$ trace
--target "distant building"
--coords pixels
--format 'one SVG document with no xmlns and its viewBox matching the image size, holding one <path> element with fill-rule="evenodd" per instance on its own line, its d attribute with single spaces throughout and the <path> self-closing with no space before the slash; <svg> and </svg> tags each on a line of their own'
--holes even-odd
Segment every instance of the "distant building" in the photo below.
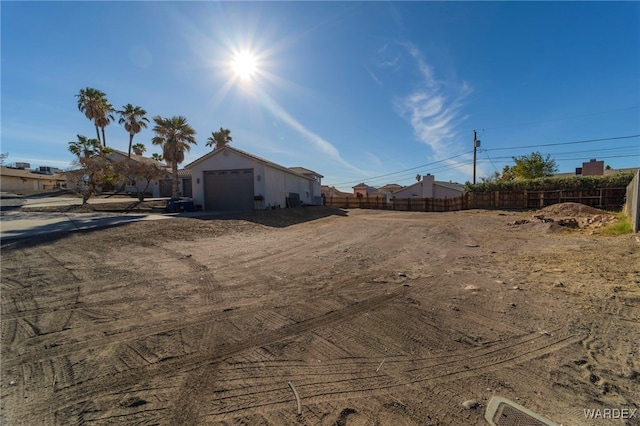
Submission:
<svg viewBox="0 0 640 426">
<path fill-rule="evenodd" d="M 580 175 L 585 176 L 600 176 L 604 175 L 604 161 L 597 161 L 596 159 L 592 159 L 588 162 L 583 162 Z M 576 170 L 576 174 L 578 174 L 578 170 Z"/>
<path fill-rule="evenodd" d="M 634 172 L 637 168 L 612 169 L 605 167 L 604 161 L 599 161 L 596 159 L 592 159 L 588 162 L 583 162 L 581 167 L 576 167 L 575 172 L 571 172 L 559 173 L 553 175 L 552 177 L 557 177 L 590 176 L 600 176 L 613 174 L 620 173 L 630 172 Z"/>
<path fill-rule="evenodd" d="M 26 194 L 44 191 L 61 189 L 66 187 L 66 178 L 65 174 L 59 172 L 60 169 L 46 167 L 35 170 L 29 170 L 29 163 L 16 163 L 21 167 L 11 167 L 1 166 L 0 171 L 0 190 L 4 192 L 9 192 L 21 194 Z"/>
<path fill-rule="evenodd" d="M 321 190 L 322 197 L 326 198 L 337 197 L 353 197 L 353 193 L 344 192 L 339 190 L 334 186 L 322 185 Z"/>
<path fill-rule="evenodd" d="M 372 196 L 376 196 L 374 195 L 378 192 L 377 188 L 368 185 L 363 182 L 353 187 L 352 187 L 354 192 L 354 196 L 358 198 L 362 198 Z"/>
<path fill-rule="evenodd" d="M 394 193 L 394 198 L 402 199 L 405 198 L 432 198 L 439 199 L 461 197 L 464 192 L 464 186 L 457 183 L 449 182 L 435 181 L 435 175 L 428 174 L 423 176 L 422 180 L 395 192 Z"/>
</svg>

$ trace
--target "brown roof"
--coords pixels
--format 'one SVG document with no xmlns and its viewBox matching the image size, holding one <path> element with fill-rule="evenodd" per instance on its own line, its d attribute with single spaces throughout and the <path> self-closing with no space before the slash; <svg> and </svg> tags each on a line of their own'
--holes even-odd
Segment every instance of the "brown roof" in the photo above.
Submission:
<svg viewBox="0 0 640 426">
<path fill-rule="evenodd" d="M 167 164 L 160 162 L 152 158 L 142 156 L 131 153 L 131 160 L 142 163 L 154 164 L 164 168 L 170 168 Z M 117 154 L 124 157 L 128 157 L 128 153 L 119 150 L 113 149 L 113 153 Z M 110 153 L 107 157 L 109 157 Z"/>
</svg>

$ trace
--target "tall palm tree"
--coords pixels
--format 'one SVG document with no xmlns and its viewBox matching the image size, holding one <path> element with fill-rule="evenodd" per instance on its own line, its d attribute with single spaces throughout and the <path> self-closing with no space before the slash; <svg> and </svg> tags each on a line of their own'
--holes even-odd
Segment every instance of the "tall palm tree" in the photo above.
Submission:
<svg viewBox="0 0 640 426">
<path fill-rule="evenodd" d="M 103 98 L 101 108 L 101 116 L 97 117 L 95 121 L 97 126 L 101 128 L 102 134 L 102 138 L 103 146 L 106 147 L 105 127 L 109 124 L 114 121 L 114 117 L 113 113 L 115 110 L 112 105 L 108 102 L 106 98 Z"/>
<path fill-rule="evenodd" d="M 196 131 L 187 123 L 187 119 L 182 116 L 174 116 L 170 118 L 164 118 L 156 115 L 153 119 L 155 123 L 153 130 L 157 135 L 151 140 L 153 144 L 162 146 L 164 159 L 171 163 L 173 187 L 172 192 L 172 200 L 179 200 L 178 177 L 178 164 L 184 161 L 184 155 L 185 151 L 190 151 L 190 144 L 197 144 L 195 137 Z"/>
<path fill-rule="evenodd" d="M 120 117 L 118 123 L 124 125 L 125 130 L 129 133 L 129 142 L 128 157 L 131 158 L 132 144 L 134 136 L 142 130 L 142 128 L 147 128 L 147 123 L 149 120 L 145 117 L 147 113 L 145 110 L 138 106 L 133 106 L 132 104 L 128 104 L 122 107 L 124 109 L 117 111 Z"/>
<path fill-rule="evenodd" d="M 142 143 L 137 143 L 132 145 L 132 149 L 135 155 L 138 155 L 142 156 L 146 150 L 146 148 L 144 144 Z"/>
<path fill-rule="evenodd" d="M 206 146 L 214 146 L 214 149 L 218 149 L 224 147 L 232 141 L 232 137 L 230 135 L 230 129 L 225 129 L 221 127 L 219 131 L 213 132 L 207 140 Z"/>
<path fill-rule="evenodd" d="M 78 109 L 85 114 L 88 119 L 94 122 L 96 128 L 97 140 L 100 141 L 99 127 L 97 120 L 104 115 L 104 104 L 106 101 L 106 95 L 98 89 L 87 87 L 85 89 L 81 89 L 79 93 L 74 96 L 78 98 Z"/>
</svg>

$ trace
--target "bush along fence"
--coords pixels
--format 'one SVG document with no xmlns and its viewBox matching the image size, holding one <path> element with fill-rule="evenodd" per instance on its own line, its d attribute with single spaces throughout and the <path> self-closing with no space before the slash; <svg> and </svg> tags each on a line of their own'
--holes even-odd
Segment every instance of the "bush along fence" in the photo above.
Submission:
<svg viewBox="0 0 640 426">
<path fill-rule="evenodd" d="M 575 202 L 598 208 L 612 210 L 619 210 L 624 206 L 627 189 L 623 188 L 602 188 L 579 191 L 554 190 L 548 191 L 508 191 L 468 192 L 459 197 L 439 199 L 427 198 L 409 198 L 388 200 L 384 197 L 329 197 L 325 198 L 325 205 L 341 208 L 355 208 L 406 211 L 438 212 L 455 211 L 469 209 L 539 209 L 553 204 L 565 202 Z"/>
</svg>

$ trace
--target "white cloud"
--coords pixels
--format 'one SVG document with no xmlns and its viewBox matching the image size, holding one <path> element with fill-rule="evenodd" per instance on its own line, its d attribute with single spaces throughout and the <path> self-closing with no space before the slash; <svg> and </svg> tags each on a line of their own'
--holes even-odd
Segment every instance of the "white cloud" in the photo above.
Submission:
<svg viewBox="0 0 640 426">
<path fill-rule="evenodd" d="M 404 45 L 412 58 L 422 77 L 422 81 L 418 88 L 408 95 L 398 99 L 396 103 L 397 111 L 410 122 L 418 139 L 430 147 L 434 152 L 436 158 L 441 158 L 452 154 L 451 144 L 459 135 L 457 128 L 467 117 L 461 115 L 460 110 L 466 97 L 471 93 L 471 89 L 465 81 L 460 83 L 441 81 L 436 79 L 433 67 L 426 62 L 421 52 L 412 44 L 408 43 Z"/>
<path fill-rule="evenodd" d="M 339 164 L 360 174 L 364 173 L 363 171 L 352 165 L 342 158 L 337 148 L 332 144 L 320 136 L 305 127 L 271 99 L 268 100 L 269 107 L 274 115 L 283 122 L 303 136 L 309 141 L 320 151 L 326 155 L 330 159 Z"/>
<path fill-rule="evenodd" d="M 380 86 L 382 86 L 383 85 L 381 81 L 369 68 L 365 67 L 366 70 L 374 81 Z"/>
<path fill-rule="evenodd" d="M 384 68 L 391 68 L 397 70 L 400 62 L 402 58 L 402 54 L 398 52 L 395 55 L 391 56 L 388 48 L 388 44 L 384 44 L 378 51 L 378 57 L 377 66 Z"/>
</svg>

